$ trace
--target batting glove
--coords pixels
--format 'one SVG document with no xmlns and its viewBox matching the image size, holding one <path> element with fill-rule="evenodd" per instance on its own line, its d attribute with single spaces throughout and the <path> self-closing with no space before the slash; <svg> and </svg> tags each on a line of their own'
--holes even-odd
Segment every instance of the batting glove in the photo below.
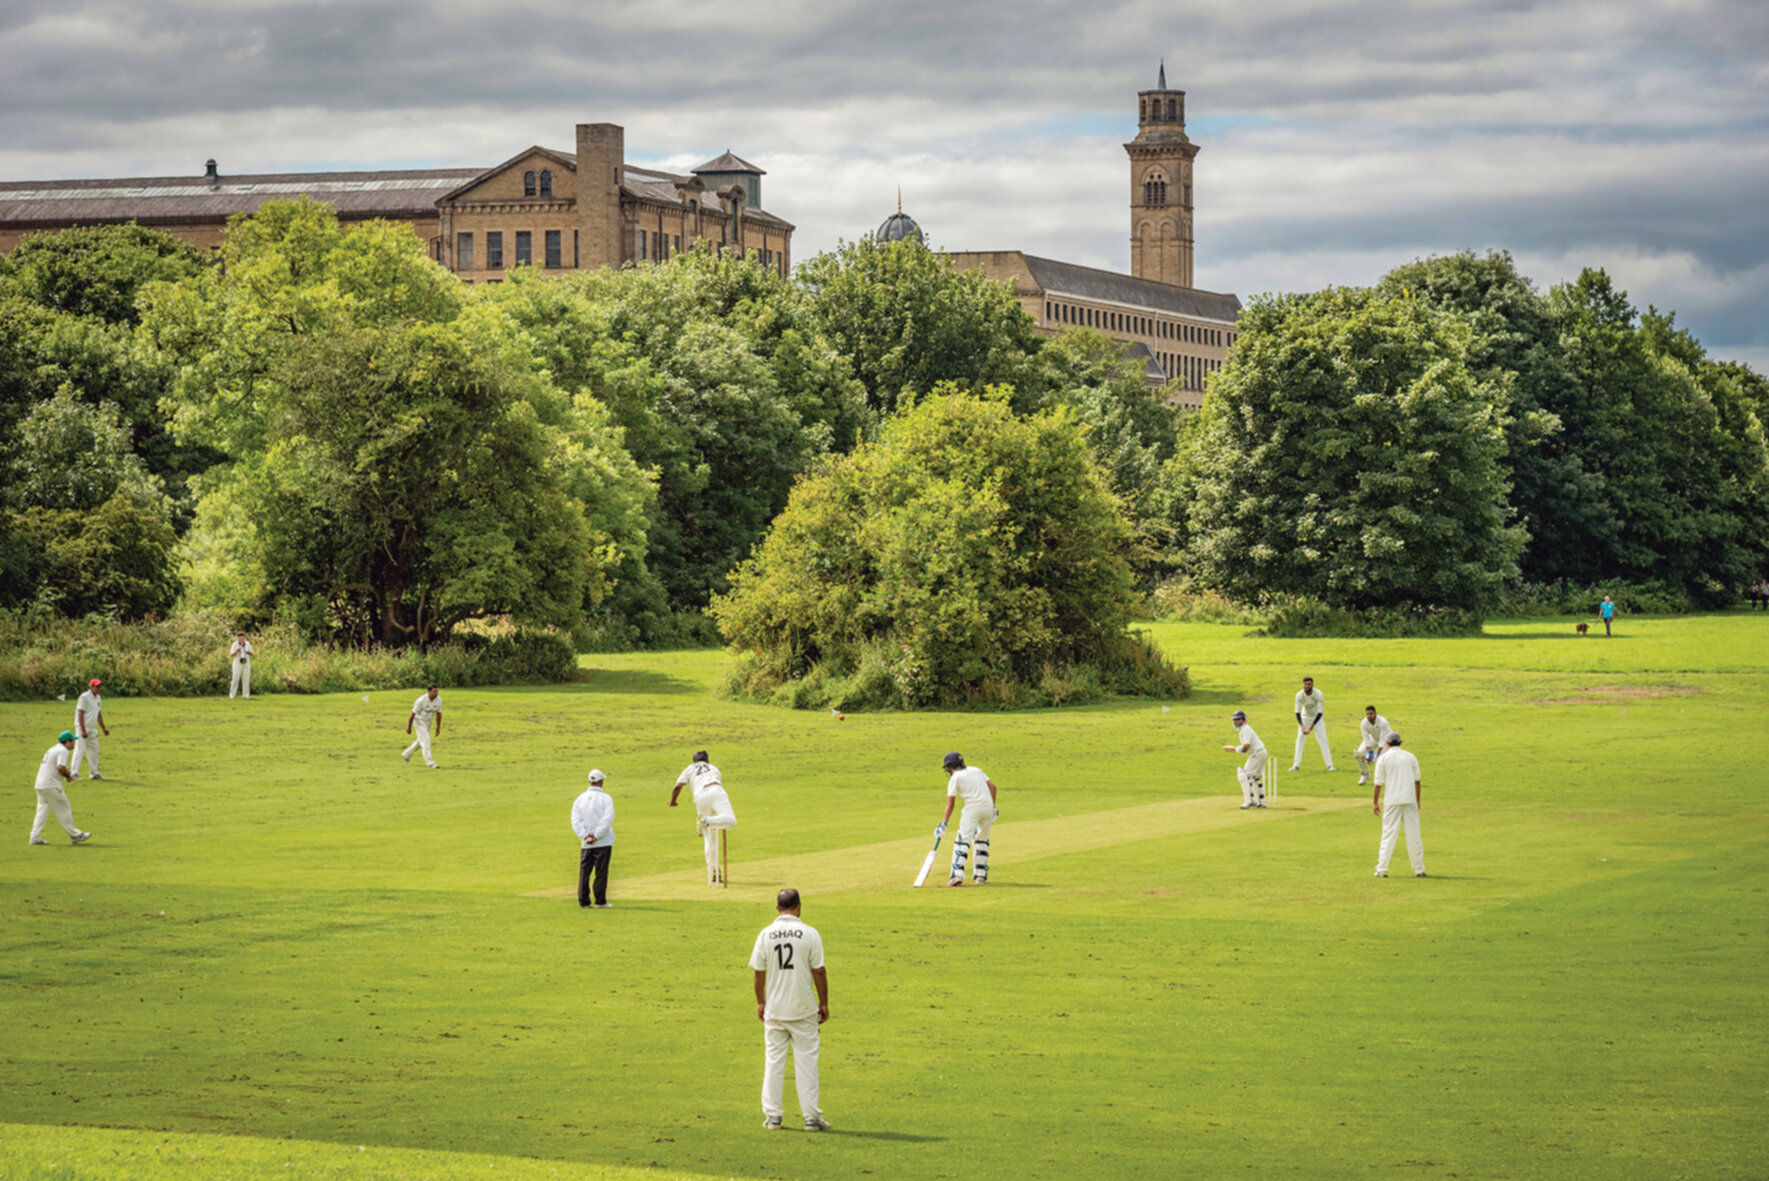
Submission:
<svg viewBox="0 0 1769 1181">
<path fill-rule="evenodd" d="M 941 822 L 936 827 L 934 831 L 934 835 L 937 840 L 943 837 L 948 827 L 946 822 Z"/>
<path fill-rule="evenodd" d="M 999 810 L 997 807 L 994 811 L 992 818 L 992 822 L 999 819 Z"/>
</svg>

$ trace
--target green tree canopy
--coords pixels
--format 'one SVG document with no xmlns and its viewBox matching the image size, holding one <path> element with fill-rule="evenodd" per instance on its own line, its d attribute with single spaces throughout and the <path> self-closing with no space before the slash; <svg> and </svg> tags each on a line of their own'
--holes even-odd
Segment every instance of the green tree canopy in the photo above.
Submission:
<svg viewBox="0 0 1769 1181">
<path fill-rule="evenodd" d="M 1012 386 L 1022 399 L 1035 398 L 1040 389 L 1031 359 L 1040 346 L 1034 322 L 1007 287 L 975 270 L 962 270 L 912 238 L 884 244 L 868 236 L 807 260 L 797 270 L 813 327 L 850 360 L 873 410 L 882 415 L 896 412 L 945 381 L 975 391 L 990 385 Z"/>
<path fill-rule="evenodd" d="M 48 309 L 110 323 L 133 325 L 139 321 L 137 299 L 143 288 L 153 282 L 175 282 L 199 273 L 210 264 L 203 252 L 171 234 L 130 224 L 121 226 L 79 227 L 51 233 L 26 235 L 10 256 L 8 284 L 20 297 Z"/>
<path fill-rule="evenodd" d="M 1205 581 L 1250 601 L 1272 592 L 1305 594 L 1340 607 L 1445 607 L 1478 611 L 1491 603 L 1504 580 L 1514 575 L 1523 532 L 1506 524 L 1504 392 L 1474 380 L 1465 364 L 1470 332 L 1460 318 L 1445 315 L 1420 298 L 1387 298 L 1369 290 L 1332 289 L 1311 295 L 1257 298 L 1242 314 L 1240 338 L 1227 366 L 1212 379 L 1195 442 L 1196 473 L 1191 555 Z"/>
<path fill-rule="evenodd" d="M 754 558 L 735 571 L 731 593 L 716 598 L 711 611 L 732 646 L 760 662 L 765 680 L 788 681 L 821 666 L 845 674 L 869 664 L 890 682 L 887 698 L 904 707 L 963 702 L 987 694 L 986 686 L 1034 681 L 1051 665 L 1108 665 L 1121 654 L 1126 621 L 1137 600 L 1127 557 L 1131 530 L 1090 453 L 1085 432 L 1066 408 L 1018 418 L 1002 390 L 978 397 L 947 387 L 885 425 L 880 440 L 824 462 L 801 481 Z"/>
</svg>

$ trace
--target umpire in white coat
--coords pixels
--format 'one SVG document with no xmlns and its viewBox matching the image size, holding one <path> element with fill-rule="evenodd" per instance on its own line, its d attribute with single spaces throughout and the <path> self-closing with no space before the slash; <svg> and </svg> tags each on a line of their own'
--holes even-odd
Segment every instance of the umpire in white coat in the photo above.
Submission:
<svg viewBox="0 0 1769 1181">
<path fill-rule="evenodd" d="M 1401 734 L 1391 731 L 1387 739 L 1387 748 L 1377 762 L 1374 776 L 1373 811 L 1383 819 L 1375 877 L 1388 878 L 1388 866 L 1399 834 L 1404 827 L 1409 857 L 1416 878 L 1426 877 L 1419 813 L 1422 787 L 1421 770 L 1416 757 L 1403 749 Z"/>
<path fill-rule="evenodd" d="M 574 802 L 571 812 L 571 826 L 580 841 L 580 866 L 578 882 L 578 900 L 580 907 L 612 908 L 606 896 L 614 835 L 615 806 L 605 787 L 605 774 L 598 769 L 589 771 L 588 787 Z"/>
</svg>

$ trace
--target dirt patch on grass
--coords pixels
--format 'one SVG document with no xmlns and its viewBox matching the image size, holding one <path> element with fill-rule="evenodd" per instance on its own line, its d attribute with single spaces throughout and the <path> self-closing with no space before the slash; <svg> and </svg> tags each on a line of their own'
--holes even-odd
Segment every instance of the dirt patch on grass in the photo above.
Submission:
<svg viewBox="0 0 1769 1181">
<path fill-rule="evenodd" d="M 1575 696 L 1531 701 L 1524 703 L 1533 706 L 1599 704 L 1611 704 L 1635 700 L 1669 697 L 1685 697 L 1705 694 L 1708 690 L 1690 686 L 1665 685 L 1629 686 L 1613 685 L 1600 685 L 1579 690 Z"/>
</svg>

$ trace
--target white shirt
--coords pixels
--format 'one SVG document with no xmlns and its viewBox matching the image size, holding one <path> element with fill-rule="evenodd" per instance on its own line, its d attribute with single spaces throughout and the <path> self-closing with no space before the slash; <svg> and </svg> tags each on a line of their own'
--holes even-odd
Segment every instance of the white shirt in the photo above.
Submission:
<svg viewBox="0 0 1769 1181">
<path fill-rule="evenodd" d="M 61 743 L 56 743 L 43 756 L 34 786 L 38 790 L 47 790 L 62 786 L 64 782 L 63 777 L 57 771 L 57 767 L 66 768 L 71 754 Z"/>
<path fill-rule="evenodd" d="M 1324 698 L 1318 688 L 1311 693 L 1300 689 L 1295 696 L 1294 712 L 1300 716 L 1305 727 L 1324 713 Z"/>
<path fill-rule="evenodd" d="M 428 729 L 432 727 L 434 717 L 442 712 L 442 703 L 439 692 L 434 700 L 427 692 L 419 696 L 411 710 L 417 725 L 421 725 Z"/>
<path fill-rule="evenodd" d="M 612 826 L 615 818 L 615 809 L 612 799 L 602 785 L 592 785 L 576 799 L 571 809 L 571 826 L 587 848 L 591 843 L 588 838 L 595 836 L 594 847 L 612 846 L 616 841 Z"/>
<path fill-rule="evenodd" d="M 253 650 L 252 646 L 248 640 L 236 640 L 230 648 L 230 657 L 248 663 Z"/>
<path fill-rule="evenodd" d="M 793 1021 L 817 1016 L 818 1000 L 812 969 L 824 968 L 823 948 L 819 933 L 795 915 L 783 914 L 759 933 L 749 962 L 752 969 L 766 972 L 764 1019 L 779 1021 Z"/>
<path fill-rule="evenodd" d="M 979 767 L 968 766 L 955 772 L 949 777 L 947 797 L 961 797 L 967 806 L 973 804 L 994 806 L 994 801 L 988 787 L 988 777 Z"/>
<path fill-rule="evenodd" d="M 1388 720 L 1380 714 L 1372 722 L 1367 716 L 1359 723 L 1364 749 L 1381 751 L 1391 730 Z"/>
<path fill-rule="evenodd" d="M 89 690 L 77 698 L 75 732 L 77 737 L 90 737 L 100 733 L 100 716 L 102 705 L 101 696 Z M 81 710 L 85 719 L 83 731 L 80 720 Z"/>
<path fill-rule="evenodd" d="M 697 763 L 691 764 L 681 772 L 676 782 L 678 786 L 686 784 L 694 795 L 707 788 L 722 786 L 720 773 L 716 766 L 709 763 Z"/>
<path fill-rule="evenodd" d="M 1374 784 L 1384 787 L 1383 800 L 1384 809 L 1418 802 L 1415 784 L 1422 781 L 1419 763 L 1411 753 L 1400 747 L 1390 747 L 1377 761 L 1374 774 Z"/>
<path fill-rule="evenodd" d="M 1238 745 L 1248 747 L 1248 755 L 1258 754 L 1262 755 L 1266 753 L 1266 749 L 1257 734 L 1249 724 L 1243 723 L 1238 730 Z"/>
</svg>

